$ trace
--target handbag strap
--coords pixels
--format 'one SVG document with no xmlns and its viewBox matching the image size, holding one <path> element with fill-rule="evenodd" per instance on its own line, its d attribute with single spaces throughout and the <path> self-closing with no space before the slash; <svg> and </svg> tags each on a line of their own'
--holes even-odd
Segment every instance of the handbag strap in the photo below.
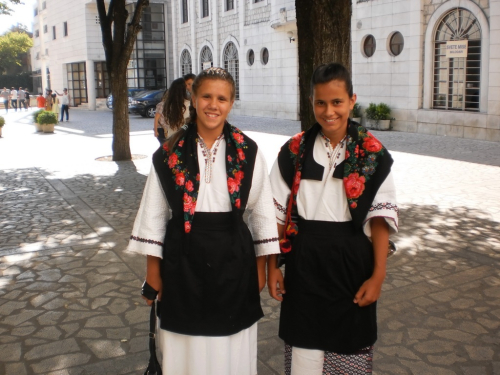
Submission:
<svg viewBox="0 0 500 375">
<path fill-rule="evenodd" d="M 162 375 L 162 370 L 156 355 L 156 343 L 155 339 L 156 335 L 156 301 L 154 301 L 151 307 L 150 316 L 150 324 L 149 341 L 149 345 L 150 357 L 148 367 L 143 375 Z"/>
</svg>

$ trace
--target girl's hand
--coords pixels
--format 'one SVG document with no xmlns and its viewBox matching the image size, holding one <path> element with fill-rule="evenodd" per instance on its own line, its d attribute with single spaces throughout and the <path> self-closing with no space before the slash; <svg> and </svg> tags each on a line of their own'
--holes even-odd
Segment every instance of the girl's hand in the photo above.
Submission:
<svg viewBox="0 0 500 375">
<path fill-rule="evenodd" d="M 146 276 L 146 281 L 151 287 L 157 291 L 158 291 L 158 294 L 156 298 L 159 301 L 161 301 L 162 291 L 162 282 L 161 277 L 150 277 Z M 147 301 L 148 307 L 152 305 L 154 301 L 146 299 L 147 298 L 143 296 L 141 297 Z"/>
<path fill-rule="evenodd" d="M 266 284 L 266 274 L 265 270 L 266 264 L 266 256 L 259 256 L 261 257 L 257 257 L 257 268 L 258 272 L 259 290 L 259 294 L 263 290 Z"/>
<path fill-rule="evenodd" d="M 367 306 L 377 301 L 381 295 L 381 291 L 384 278 L 380 277 L 373 276 L 364 282 L 356 294 L 353 302 L 361 307 Z"/>
<path fill-rule="evenodd" d="M 160 274 L 160 263 L 161 259 L 160 258 L 148 255 L 147 258 L 147 265 L 146 282 L 154 289 L 159 292 L 156 298 L 159 301 L 161 301 L 162 291 L 162 280 Z M 149 300 L 142 296 L 146 300 L 148 305 L 150 306 L 153 304 L 154 300 Z"/>
<path fill-rule="evenodd" d="M 277 256 L 278 255 L 274 254 L 268 257 L 268 265 L 267 269 L 268 279 L 268 290 L 271 297 L 281 302 L 283 299 L 282 295 L 286 293 L 284 283 L 284 278 L 280 268 L 276 268 Z"/>
</svg>

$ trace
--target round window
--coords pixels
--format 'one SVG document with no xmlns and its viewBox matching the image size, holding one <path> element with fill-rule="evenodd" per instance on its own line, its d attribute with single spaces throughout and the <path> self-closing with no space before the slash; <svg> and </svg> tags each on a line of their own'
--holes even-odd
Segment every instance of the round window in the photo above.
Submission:
<svg viewBox="0 0 500 375">
<path fill-rule="evenodd" d="M 404 46 L 404 39 L 401 33 L 399 32 L 394 32 L 391 36 L 389 42 L 390 53 L 394 56 L 398 56 L 403 50 Z"/>
<path fill-rule="evenodd" d="M 247 61 L 248 65 L 252 66 L 254 64 L 255 56 L 253 49 L 250 49 L 247 54 Z"/>
<path fill-rule="evenodd" d="M 261 61 L 263 65 L 266 65 L 268 63 L 269 59 L 269 53 L 268 49 L 264 47 L 261 51 Z"/>
<path fill-rule="evenodd" d="M 362 51 L 364 56 L 367 57 L 371 57 L 375 53 L 376 47 L 376 43 L 375 39 L 372 35 L 368 35 L 364 38 L 363 42 L 363 46 Z"/>
</svg>

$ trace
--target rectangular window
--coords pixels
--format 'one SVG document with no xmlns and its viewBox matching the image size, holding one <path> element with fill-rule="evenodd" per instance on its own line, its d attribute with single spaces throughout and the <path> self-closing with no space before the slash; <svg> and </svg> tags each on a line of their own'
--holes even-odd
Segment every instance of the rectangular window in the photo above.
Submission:
<svg viewBox="0 0 500 375">
<path fill-rule="evenodd" d="M 226 11 L 229 11 L 234 9 L 234 0 L 226 0 Z"/>
<path fill-rule="evenodd" d="M 53 36 L 53 40 L 57 39 L 56 38 L 56 26 L 53 26 L 52 28 Z"/>
<path fill-rule="evenodd" d="M 208 17 L 209 15 L 209 0 L 202 0 L 202 18 Z"/>
<path fill-rule="evenodd" d="M 44 33 L 47 33 L 48 31 L 48 26 L 46 25 L 44 25 L 43 29 Z"/>
<path fill-rule="evenodd" d="M 34 16 L 36 17 L 38 14 L 38 8 L 35 8 L 34 11 Z"/>
<path fill-rule="evenodd" d="M 68 36 L 68 27 L 67 22 L 64 22 L 63 26 L 64 32 L 64 36 Z"/>
<path fill-rule="evenodd" d="M 188 21 L 188 7 L 187 0 L 181 0 L 182 14 L 182 23 L 187 23 Z"/>
<path fill-rule="evenodd" d="M 254 0 L 254 3 L 258 3 L 263 1 L 265 0 Z"/>
<path fill-rule="evenodd" d="M 42 10 L 46 9 L 46 3 L 44 0 L 42 3 Z"/>
<path fill-rule="evenodd" d="M 48 56 L 49 54 L 49 50 L 47 49 L 45 49 L 45 56 Z"/>
<path fill-rule="evenodd" d="M 38 51 L 36 54 L 36 58 L 35 56 L 36 60 L 38 60 L 40 59 L 40 54 Z"/>
<path fill-rule="evenodd" d="M 39 37 L 39 30 L 35 30 L 35 37 Z"/>
</svg>

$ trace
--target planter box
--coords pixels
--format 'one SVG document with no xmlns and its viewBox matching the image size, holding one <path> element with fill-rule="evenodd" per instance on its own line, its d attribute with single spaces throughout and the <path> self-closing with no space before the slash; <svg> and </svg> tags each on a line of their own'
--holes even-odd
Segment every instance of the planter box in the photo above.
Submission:
<svg viewBox="0 0 500 375">
<path fill-rule="evenodd" d="M 380 120 L 377 122 L 376 120 L 368 119 L 366 121 L 366 127 L 370 129 L 376 130 L 380 130 L 384 131 L 386 130 L 390 130 L 390 121 L 392 120 Z"/>
<path fill-rule="evenodd" d="M 41 125 L 37 123 L 35 123 L 35 127 L 37 132 L 42 132 L 43 130 L 42 125 Z"/>
<path fill-rule="evenodd" d="M 44 134 L 45 133 L 54 133 L 54 124 L 44 124 L 42 126 Z"/>
</svg>

